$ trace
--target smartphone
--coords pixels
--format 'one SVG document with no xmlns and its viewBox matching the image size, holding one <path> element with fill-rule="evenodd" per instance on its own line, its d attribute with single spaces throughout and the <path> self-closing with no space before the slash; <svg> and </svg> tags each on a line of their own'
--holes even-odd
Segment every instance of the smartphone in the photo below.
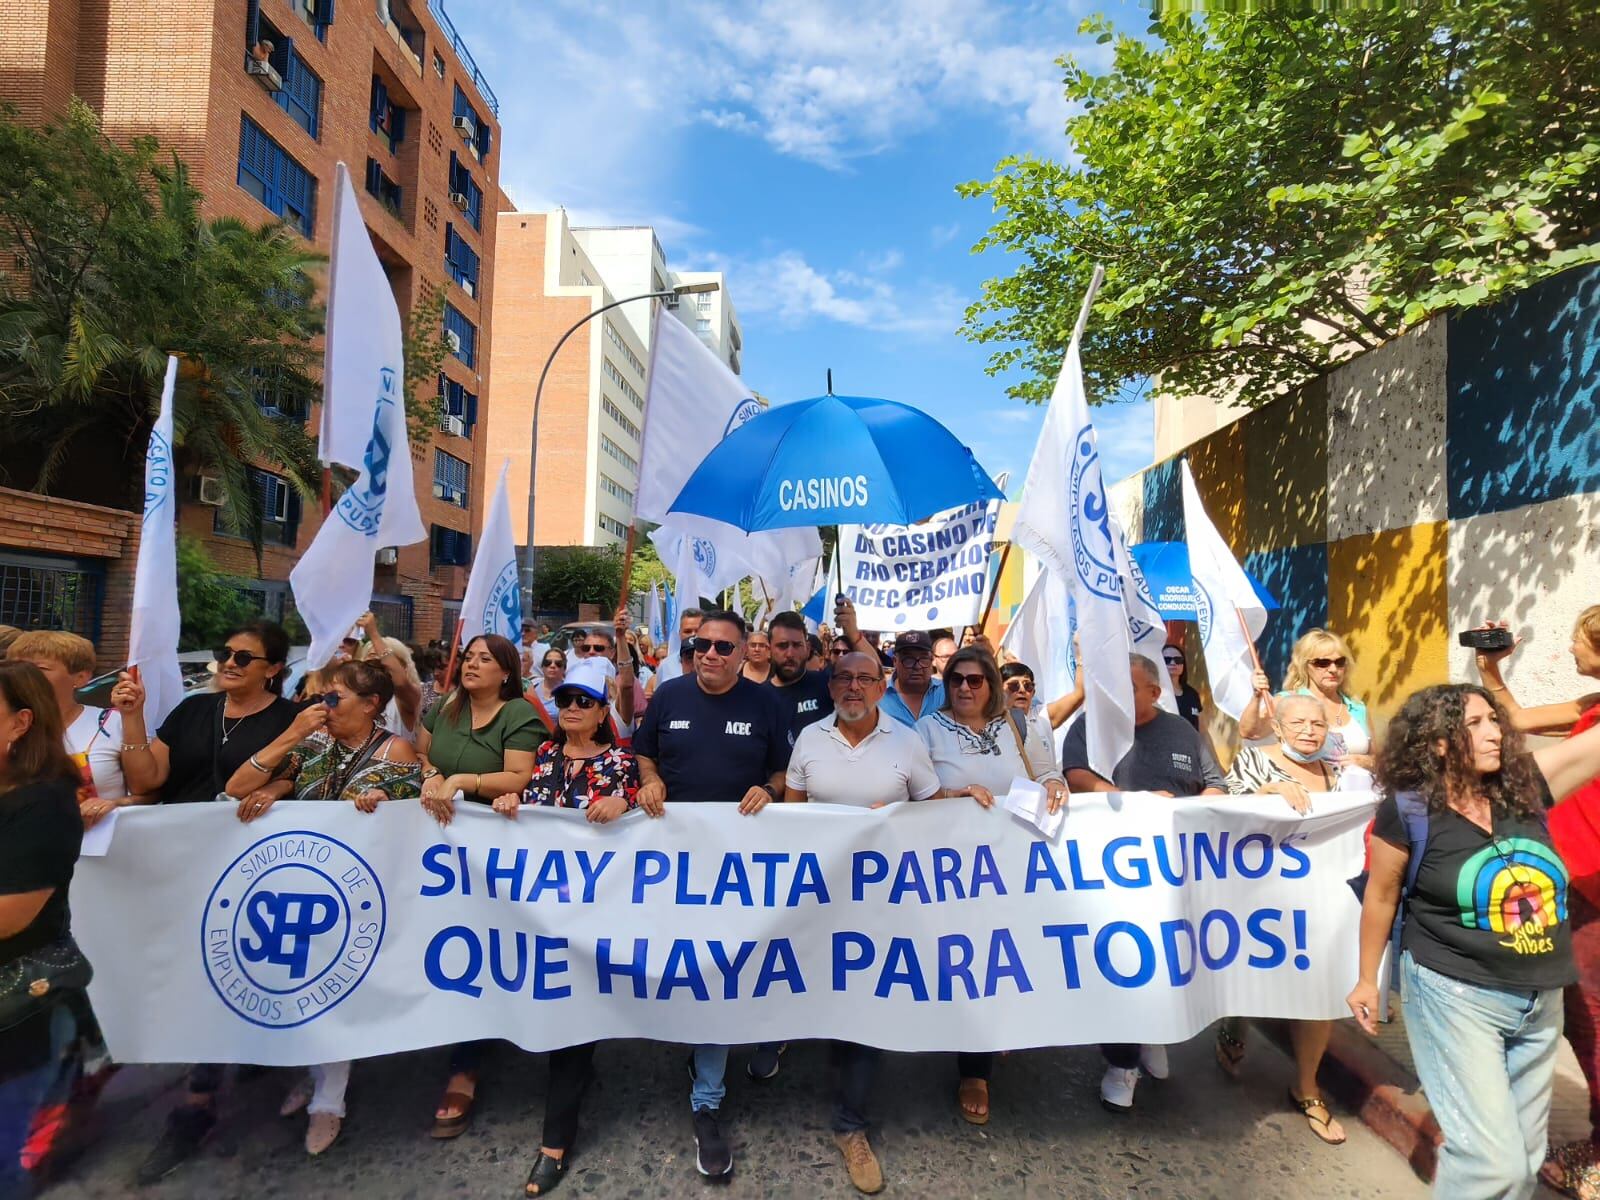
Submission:
<svg viewBox="0 0 1600 1200">
<path fill-rule="evenodd" d="M 84 685 L 74 690 L 74 698 L 80 704 L 89 707 L 109 708 L 111 692 L 117 682 L 122 670 L 119 668 L 90 680 Z"/>
<path fill-rule="evenodd" d="M 1459 644 L 1464 647 L 1482 651 L 1496 651 L 1510 649 L 1515 645 L 1514 634 L 1508 629 L 1493 628 L 1489 629 L 1474 629 L 1461 632 L 1458 636 Z"/>
</svg>

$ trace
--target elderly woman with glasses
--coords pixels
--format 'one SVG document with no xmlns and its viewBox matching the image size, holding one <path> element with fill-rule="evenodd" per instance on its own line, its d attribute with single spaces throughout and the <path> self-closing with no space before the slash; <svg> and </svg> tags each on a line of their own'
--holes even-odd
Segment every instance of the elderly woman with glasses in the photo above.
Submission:
<svg viewBox="0 0 1600 1200">
<path fill-rule="evenodd" d="M 1066 780 L 1056 764 L 1052 745 L 1023 717 L 1016 716 L 1007 708 L 999 668 L 989 652 L 970 645 L 955 652 L 945 665 L 943 704 L 917 721 L 916 730 L 924 742 L 944 793 L 970 795 L 984 808 L 993 806 L 995 794 L 1007 792 L 1013 779 L 1027 777 L 1045 786 L 1053 811 L 1066 800 Z M 980 1126 L 989 1122 L 989 1084 L 993 1055 L 989 1053 L 962 1053 L 958 1055 L 958 1104 L 962 1118 Z"/>
<path fill-rule="evenodd" d="M 277 800 L 290 796 L 299 801 L 347 801 L 364 813 L 372 813 L 385 800 L 418 798 L 421 784 L 418 755 L 403 733 L 387 729 L 382 716 L 395 697 L 391 674 L 375 661 L 345 662 L 331 673 L 330 691 L 300 712 L 284 734 L 253 756 L 229 779 L 227 794 L 241 797 L 236 814 L 245 823 L 265 814 Z M 341 1132 L 351 1061 L 313 1065 L 291 1090 L 279 1110 L 284 1117 L 308 1111 L 305 1149 L 314 1156 L 328 1151 Z"/>
<path fill-rule="evenodd" d="M 1328 723 L 1323 704 L 1315 697 L 1291 694 L 1278 698 L 1272 725 L 1278 741 L 1267 745 L 1242 747 L 1225 779 L 1230 794 L 1274 794 L 1282 797 L 1298 814 L 1312 811 L 1311 795 L 1338 789 L 1341 767 L 1328 758 Z M 1312 1133 L 1328 1145 L 1342 1145 L 1347 1137 L 1321 1096 L 1316 1077 L 1331 1036 L 1332 1022 L 1323 1020 L 1291 1020 L 1288 1024 L 1296 1065 L 1296 1082 L 1288 1091 L 1290 1103 L 1304 1115 Z M 1237 1079 L 1245 1050 L 1243 1021 L 1230 1017 L 1219 1026 L 1216 1048 L 1217 1063 L 1227 1075 Z"/>
<path fill-rule="evenodd" d="M 1285 676 L 1282 692 L 1314 697 L 1321 702 L 1329 725 L 1329 758 L 1344 767 L 1358 767 L 1370 773 L 1375 767 L 1374 743 L 1366 705 L 1345 690 L 1349 675 L 1354 669 L 1353 657 L 1340 635 L 1315 627 L 1302 635 L 1293 648 L 1290 665 Z M 1243 712 L 1239 724 L 1241 737 L 1248 743 L 1273 737 L 1269 682 L 1260 671 L 1255 676 L 1257 699 Z"/>
<path fill-rule="evenodd" d="M 493 800 L 493 810 L 514 819 L 522 806 L 539 805 L 582 810 L 590 823 L 606 824 L 634 809 L 640 782 L 637 762 L 631 751 L 617 745 L 607 716 L 607 678 L 599 659 L 580 659 L 553 689 L 553 703 L 558 712 L 556 733 L 538 748 L 529 785 L 520 793 L 506 793 Z M 538 1159 L 529 1174 L 525 1189 L 528 1196 L 547 1195 L 564 1177 L 575 1137 L 581 1099 L 592 1077 L 595 1042 L 554 1049 L 549 1055 L 544 1124 Z"/>
<path fill-rule="evenodd" d="M 1014 711 L 1021 712 L 1027 719 L 1040 721 L 1045 739 L 1049 742 L 1051 732 L 1062 725 L 1083 705 L 1085 697 L 1083 672 L 1079 672 L 1071 691 L 1047 704 L 1038 698 L 1036 681 L 1031 667 L 1019 661 L 1011 661 L 1000 667 L 1007 706 Z"/>
</svg>

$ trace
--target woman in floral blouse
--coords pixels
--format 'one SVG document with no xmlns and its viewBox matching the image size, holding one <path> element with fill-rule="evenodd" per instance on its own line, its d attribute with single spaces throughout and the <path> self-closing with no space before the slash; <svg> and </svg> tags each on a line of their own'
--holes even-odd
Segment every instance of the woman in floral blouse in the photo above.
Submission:
<svg viewBox="0 0 1600 1200">
<path fill-rule="evenodd" d="M 520 794 L 508 793 L 493 801 L 493 810 L 513 819 L 524 804 L 583 809 L 587 820 L 598 825 L 613 821 L 635 808 L 640 781 L 637 763 L 631 751 L 615 744 L 608 713 L 606 679 L 601 659 L 576 660 L 552 695 L 557 711 L 557 731 L 537 749 L 530 785 Z M 575 1134 L 582 1095 L 591 1078 L 594 1042 L 553 1050 L 549 1056 L 549 1076 L 540 1156 L 528 1176 L 526 1191 L 529 1196 L 543 1196 L 557 1186 L 565 1172 Z"/>
</svg>

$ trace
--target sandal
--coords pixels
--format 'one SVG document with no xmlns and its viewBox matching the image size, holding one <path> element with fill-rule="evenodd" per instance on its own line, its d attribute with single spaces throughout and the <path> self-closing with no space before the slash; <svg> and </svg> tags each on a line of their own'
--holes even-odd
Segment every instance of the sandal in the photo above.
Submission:
<svg viewBox="0 0 1600 1200">
<path fill-rule="evenodd" d="M 546 1195 L 556 1187 L 565 1174 L 571 1154 L 570 1147 L 559 1160 L 541 1151 L 538 1160 L 530 1172 L 525 1187 L 525 1194 L 530 1197 Z"/>
<path fill-rule="evenodd" d="M 469 1093 L 458 1090 L 446 1090 L 437 1109 L 431 1135 L 435 1139 L 441 1140 L 452 1139 L 461 1135 L 470 1125 L 474 1106 L 476 1081 L 474 1079 L 474 1092 Z M 441 1112 L 454 1115 L 440 1116 Z"/>
<path fill-rule="evenodd" d="M 975 1125 L 986 1125 L 990 1119 L 988 1081 L 975 1078 L 965 1078 L 960 1080 L 958 1087 L 958 1107 L 960 1114 L 966 1121 Z M 977 1111 L 980 1104 L 982 1111 Z"/>
<path fill-rule="evenodd" d="M 1291 1105 L 1302 1113 L 1314 1135 L 1327 1145 L 1336 1146 L 1344 1144 L 1346 1137 L 1342 1132 L 1336 1137 L 1332 1131 L 1333 1117 L 1329 1108 L 1320 1097 L 1296 1098 L 1291 1088 L 1287 1093 Z M 1324 1115 L 1314 1115 L 1314 1110 L 1320 1110 Z"/>
<path fill-rule="evenodd" d="M 1245 1055 L 1245 1043 L 1224 1025 L 1219 1027 L 1216 1038 L 1215 1053 L 1217 1063 L 1220 1069 L 1231 1078 L 1236 1080 L 1240 1077 L 1242 1061 Z"/>
<path fill-rule="evenodd" d="M 291 1117 L 307 1108 L 314 1095 L 314 1082 L 309 1075 L 304 1075 L 297 1081 L 286 1095 L 279 1109 L 279 1115 L 286 1118 Z"/>
<path fill-rule="evenodd" d="M 1560 1194 L 1583 1200 L 1600 1200 L 1600 1165 L 1597 1161 L 1596 1147 L 1590 1140 L 1580 1140 L 1549 1150 L 1545 1161 L 1539 1173 L 1541 1181 Z"/>
</svg>

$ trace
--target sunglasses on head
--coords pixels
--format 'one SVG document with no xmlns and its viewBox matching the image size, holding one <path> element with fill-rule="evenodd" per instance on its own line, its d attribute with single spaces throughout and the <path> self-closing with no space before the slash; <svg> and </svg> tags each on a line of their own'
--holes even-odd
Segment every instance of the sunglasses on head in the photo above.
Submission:
<svg viewBox="0 0 1600 1200">
<path fill-rule="evenodd" d="M 587 710 L 597 707 L 599 702 L 589 695 L 574 691 L 561 691 L 553 698 L 558 709 L 566 709 L 575 704 L 582 710 Z"/>
<path fill-rule="evenodd" d="M 963 687 L 976 691 L 987 683 L 986 676 L 981 672 L 972 673 L 952 672 L 947 672 L 945 677 L 947 681 L 947 685 L 952 689 Z"/>
<path fill-rule="evenodd" d="M 726 657 L 732 654 L 737 647 L 737 643 L 729 640 L 696 637 L 693 642 L 694 653 L 703 654 L 714 650 L 719 656 Z"/>
<path fill-rule="evenodd" d="M 223 647 L 213 651 L 213 658 L 220 665 L 225 665 L 231 660 L 234 665 L 241 668 L 247 667 L 254 661 L 267 661 L 266 656 L 254 654 L 246 649 L 233 650 Z"/>
<path fill-rule="evenodd" d="M 1317 669 L 1344 668 L 1348 660 L 1344 655 L 1330 658 L 1326 657 L 1309 659 L 1309 665 Z"/>
</svg>

